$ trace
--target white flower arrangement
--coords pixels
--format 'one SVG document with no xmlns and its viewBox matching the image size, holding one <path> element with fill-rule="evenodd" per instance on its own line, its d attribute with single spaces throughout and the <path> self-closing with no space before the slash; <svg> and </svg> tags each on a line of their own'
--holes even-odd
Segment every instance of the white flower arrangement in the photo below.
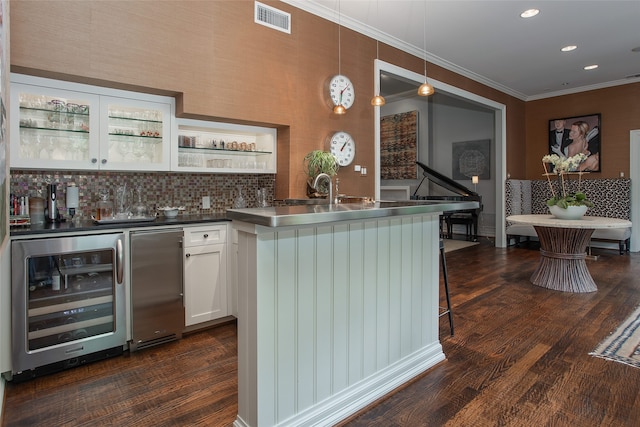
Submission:
<svg viewBox="0 0 640 427">
<path fill-rule="evenodd" d="M 593 203 L 587 199 L 585 193 L 580 191 L 582 172 L 577 172 L 579 165 L 588 157 L 584 154 L 580 153 L 568 158 L 562 157 L 555 154 L 543 156 L 542 160 L 545 173 L 553 197 L 546 202 L 548 206 L 552 206 L 556 205 L 564 209 L 570 206 L 584 206 L 593 207 Z M 565 183 L 565 175 L 572 173 L 578 174 L 578 191 L 574 193 L 567 193 Z M 556 173 L 560 182 L 561 194 L 556 194 L 550 179 L 550 175 L 555 175 Z M 549 171 L 547 167 L 548 164 L 553 165 L 553 170 Z"/>
<path fill-rule="evenodd" d="M 549 155 L 545 155 L 542 159 L 543 165 L 545 169 L 545 173 L 550 173 L 547 171 L 546 164 L 552 164 L 555 168 L 550 172 L 558 173 L 573 172 L 577 171 L 579 166 L 583 161 L 587 159 L 586 155 L 582 153 L 579 153 L 569 158 L 561 157 L 556 154 Z"/>
</svg>

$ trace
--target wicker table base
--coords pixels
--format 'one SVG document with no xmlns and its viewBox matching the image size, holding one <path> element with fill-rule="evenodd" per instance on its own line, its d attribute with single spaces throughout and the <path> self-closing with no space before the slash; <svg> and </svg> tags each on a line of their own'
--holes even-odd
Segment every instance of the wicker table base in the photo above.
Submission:
<svg viewBox="0 0 640 427">
<path fill-rule="evenodd" d="M 560 291 L 581 293 L 597 291 L 597 287 L 587 268 L 585 260 L 587 247 L 594 229 L 586 228 L 566 228 L 534 226 L 539 238 L 541 247 L 540 252 L 541 256 L 539 264 L 530 279 L 533 284 L 546 288 Z"/>
</svg>

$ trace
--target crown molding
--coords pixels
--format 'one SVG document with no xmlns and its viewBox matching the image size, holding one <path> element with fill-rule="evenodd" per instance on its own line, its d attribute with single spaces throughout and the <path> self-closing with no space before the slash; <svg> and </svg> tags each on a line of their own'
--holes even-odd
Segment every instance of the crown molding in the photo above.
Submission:
<svg viewBox="0 0 640 427">
<path fill-rule="evenodd" d="M 336 10 L 328 8 L 317 3 L 304 0 L 281 0 L 282 2 L 320 17 L 350 29 L 380 42 L 396 48 L 400 50 L 422 59 L 426 57 L 428 62 L 446 69 L 504 93 L 522 100 L 526 100 L 526 95 L 485 77 L 466 69 L 428 52 L 421 48 L 405 42 L 386 33 L 382 32 L 359 21 L 350 18 L 344 15 L 340 16 Z"/>
<path fill-rule="evenodd" d="M 577 87 L 574 88 L 529 96 L 469 70 L 430 53 L 422 48 L 412 45 L 392 36 L 346 16 L 340 16 L 336 10 L 328 8 L 317 3 L 304 0 L 280 0 L 285 3 L 350 29 L 380 42 L 396 48 L 419 58 L 426 58 L 428 62 L 448 70 L 523 101 L 531 101 L 616 86 L 640 82 L 640 77 L 628 78 L 594 85 Z"/>
<path fill-rule="evenodd" d="M 546 93 L 526 97 L 525 101 L 531 101 L 544 99 L 553 97 L 573 94 L 583 92 L 594 90 L 640 82 L 640 77 L 636 77 L 632 78 L 627 78 L 619 80 L 607 82 L 595 85 L 583 86 L 565 90 Z"/>
</svg>

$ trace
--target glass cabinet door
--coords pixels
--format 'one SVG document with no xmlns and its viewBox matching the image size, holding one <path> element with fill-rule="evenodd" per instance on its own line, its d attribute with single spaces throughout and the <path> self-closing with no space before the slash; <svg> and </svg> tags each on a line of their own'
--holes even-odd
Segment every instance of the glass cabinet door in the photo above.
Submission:
<svg viewBox="0 0 640 427">
<path fill-rule="evenodd" d="M 78 252 L 39 256 L 32 256 L 27 259 L 27 350 L 31 351 L 67 342 L 115 331 L 115 303 L 114 298 L 115 286 L 113 250 L 104 249 L 86 252 Z"/>
<path fill-rule="evenodd" d="M 71 170 L 170 171 L 172 117 L 174 113 L 174 98 L 123 91 L 21 75 L 12 75 L 11 86 L 11 151 L 10 164 L 11 168 Z"/>
<path fill-rule="evenodd" d="M 94 169 L 98 167 L 96 159 L 98 154 L 97 146 L 95 142 L 98 125 L 98 97 L 94 95 L 70 91 L 60 91 L 50 88 L 17 84 L 12 84 L 11 117 L 12 124 L 11 143 L 11 167 L 44 168 Z"/>
<path fill-rule="evenodd" d="M 150 170 L 154 171 L 169 170 L 170 166 L 170 126 L 171 108 L 169 103 L 150 102 L 111 97 L 101 97 L 101 114 L 103 118 L 100 154 L 103 169 L 120 170 Z"/>
</svg>

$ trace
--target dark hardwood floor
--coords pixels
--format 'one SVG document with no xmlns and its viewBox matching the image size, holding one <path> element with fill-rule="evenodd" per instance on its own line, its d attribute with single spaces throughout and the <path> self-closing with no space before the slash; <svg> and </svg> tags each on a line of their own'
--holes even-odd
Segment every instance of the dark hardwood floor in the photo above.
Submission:
<svg viewBox="0 0 640 427">
<path fill-rule="evenodd" d="M 535 287 L 528 282 L 539 256 L 536 247 L 496 249 L 485 241 L 479 245 L 447 254 L 456 336 L 450 337 L 447 316 L 440 318 L 440 334 L 447 359 L 410 383 L 345 422 L 342 426 L 637 426 L 640 422 L 640 369 L 592 357 L 587 354 L 626 318 L 640 302 L 640 254 L 618 255 L 616 250 L 593 250 L 601 258 L 587 263 L 599 289 L 597 293 L 568 294 Z M 237 352 L 235 323 L 188 335 L 182 340 L 20 383 L 7 383 L 3 426 L 231 426 L 237 410 Z"/>
</svg>

